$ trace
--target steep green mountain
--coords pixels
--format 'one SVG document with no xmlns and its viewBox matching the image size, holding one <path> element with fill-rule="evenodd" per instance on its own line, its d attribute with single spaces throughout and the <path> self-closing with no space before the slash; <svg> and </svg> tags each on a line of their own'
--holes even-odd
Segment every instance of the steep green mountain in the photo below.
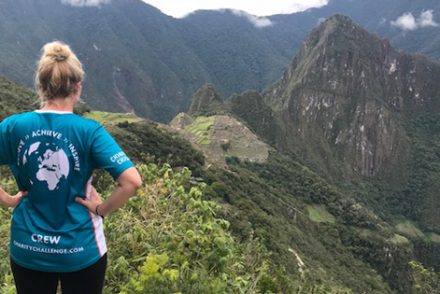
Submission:
<svg viewBox="0 0 440 294">
<path fill-rule="evenodd" d="M 400 125 L 403 119 L 428 111 L 437 112 L 439 108 L 440 88 L 435 81 L 440 75 L 440 66 L 421 56 L 411 56 L 400 53 L 393 49 L 388 42 L 380 39 L 357 26 L 347 17 L 337 15 L 328 19 L 310 34 L 289 68 L 279 82 L 268 88 L 264 95 L 265 101 L 277 115 L 281 132 L 285 135 L 278 138 L 284 148 L 297 151 L 310 157 L 311 161 L 328 170 L 333 168 L 346 169 L 346 173 L 354 173 L 370 177 L 392 171 L 393 165 L 406 157 L 408 146 L 405 129 Z M 344 162 L 348 165 L 344 167 L 336 164 Z"/>
<path fill-rule="evenodd" d="M 216 88 L 211 84 L 205 84 L 194 94 L 191 105 L 188 111 L 188 114 L 196 116 L 201 115 L 219 114 L 223 113 L 227 111 L 225 106 L 221 97 L 217 92 Z"/>
<path fill-rule="evenodd" d="M 275 182 L 278 188 L 301 176 L 290 167 L 298 165 L 297 160 L 310 167 L 333 184 L 339 196 L 360 210 L 352 213 L 345 206 L 339 214 L 333 210 L 338 202 L 326 188 L 319 188 L 317 194 L 294 193 L 289 199 L 296 199 L 302 194 L 309 219 L 330 224 L 336 215 L 347 218 L 350 233 L 342 242 L 344 246 L 349 246 L 355 256 L 378 271 L 391 287 L 399 293 L 417 292 L 407 281 L 410 274 L 409 259 L 416 258 L 428 267 L 438 269 L 439 254 L 438 199 L 437 190 L 439 153 L 437 138 L 440 91 L 437 80 L 440 76 L 440 65 L 422 56 L 404 54 L 392 48 L 389 42 L 369 33 L 344 16 L 335 15 L 313 30 L 280 81 L 271 86 L 263 94 L 253 91 L 231 96 L 221 107 L 223 115 L 229 113 L 240 119 L 275 148 L 290 157 L 280 157 L 276 152 L 257 167 L 249 163 L 244 170 L 237 167 L 237 161 L 224 150 L 220 151 L 212 142 L 218 129 L 228 129 L 212 123 L 223 116 L 215 114 L 220 105 L 218 95 L 212 87 L 201 89 L 192 102 L 201 112 L 191 110 L 190 114 L 200 117 L 179 114 L 177 130 L 202 150 L 210 162 L 218 162 L 219 152 L 242 179 L 254 167 L 251 177 L 261 179 L 265 185 Z M 284 189 L 291 192 L 305 183 L 301 180 Z M 204 139 L 187 135 L 203 129 Z M 373 292 L 364 285 L 355 290 Z M 435 294 L 439 287 L 435 286 L 430 290 Z M 392 250 L 389 259 L 382 257 Z M 238 187 L 231 181 L 227 187 Z M 280 226 L 286 232 L 293 228 Z M 345 229 L 338 227 L 341 237 Z M 272 190 L 266 186 L 261 191 Z M 271 226 L 270 232 L 278 231 Z M 351 222 L 359 217 L 363 220 Z M 381 228 L 371 231 L 372 227 Z"/>
<path fill-rule="evenodd" d="M 187 107 L 188 97 L 210 77 L 205 67 L 189 48 L 185 46 L 172 18 L 139 0 L 116 0 L 99 6 L 76 7 L 62 3 L 60 0 L 34 1 L 23 0 L 13 1 L 8 0 L 0 2 L 0 73 L 29 86 L 32 85 L 35 61 L 38 57 L 38 51 L 44 43 L 57 39 L 70 43 L 85 65 L 87 76 L 83 98 L 93 107 L 103 110 L 130 112 L 134 111 L 139 115 L 165 121 L 171 115 Z"/>
<path fill-rule="evenodd" d="M 247 13 L 228 10 L 220 11 L 198 11 L 189 15 L 185 18 L 176 20 L 186 45 L 193 50 L 200 59 L 209 69 L 211 78 L 210 82 L 216 85 L 220 94 L 226 97 L 234 93 L 238 93 L 248 89 L 262 90 L 268 84 L 277 79 L 291 58 L 293 51 L 285 55 L 281 54 L 274 44 L 264 32 L 265 27 L 261 27 L 249 20 Z M 254 21 L 259 21 L 256 17 Z"/>
<path fill-rule="evenodd" d="M 394 206 L 393 211 L 419 221 L 430 230 L 438 231 L 438 227 L 434 225 L 436 218 L 430 207 L 437 207 L 434 194 L 427 189 L 436 184 L 437 170 L 422 163 L 427 154 L 436 152 L 434 131 L 436 118 L 440 108 L 440 87 L 436 81 L 440 76 L 440 65 L 421 56 L 403 54 L 396 51 L 387 42 L 369 34 L 345 17 L 337 15 L 327 20 L 311 33 L 281 80 L 268 89 L 264 95 L 265 102 L 269 105 L 277 118 L 279 131 L 285 136 L 279 136 L 277 142 L 282 148 L 299 153 L 317 169 L 328 175 L 341 171 L 350 178 L 358 176 L 387 181 L 386 186 L 399 189 L 378 200 L 380 206 Z M 419 175 L 427 172 L 429 176 L 419 183 Z M 436 158 L 431 156 L 431 164 L 435 164 Z M 429 153 L 420 151 L 429 146 Z M 389 199 L 394 199 L 392 204 L 388 203 Z M 400 205 L 393 202 L 400 200 Z"/>
</svg>

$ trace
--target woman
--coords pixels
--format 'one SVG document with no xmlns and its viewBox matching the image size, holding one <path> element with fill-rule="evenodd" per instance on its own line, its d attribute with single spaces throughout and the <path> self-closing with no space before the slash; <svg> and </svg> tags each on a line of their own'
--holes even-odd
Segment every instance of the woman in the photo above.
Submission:
<svg viewBox="0 0 440 294">
<path fill-rule="evenodd" d="M 45 44 L 36 74 L 36 88 L 43 105 L 40 110 L 11 116 L 0 123 L 0 164 L 8 164 L 21 192 L 13 196 L 0 189 L 0 203 L 9 207 L 15 207 L 12 218 L 10 248 L 11 266 L 18 293 L 56 293 L 60 281 L 63 293 L 102 293 L 106 264 L 106 246 L 103 231 L 103 218 L 123 205 L 142 184 L 140 176 L 129 159 L 102 126 L 95 122 L 73 114 L 73 108 L 80 98 L 84 73 L 80 62 L 68 46 L 59 42 Z M 103 202 L 91 184 L 92 170 L 99 168 L 106 169 L 116 180 L 118 184 L 108 199 Z"/>
</svg>

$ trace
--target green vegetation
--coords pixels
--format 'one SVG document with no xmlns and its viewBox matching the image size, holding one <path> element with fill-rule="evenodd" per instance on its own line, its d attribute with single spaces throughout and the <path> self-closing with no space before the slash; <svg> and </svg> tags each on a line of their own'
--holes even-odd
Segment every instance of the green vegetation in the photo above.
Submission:
<svg viewBox="0 0 440 294">
<path fill-rule="evenodd" d="M 138 117 L 135 115 L 131 113 L 124 113 L 126 114 L 118 113 L 114 113 L 98 111 L 92 111 L 84 114 L 84 117 L 92 119 L 99 122 L 103 124 L 109 124 L 114 125 L 125 122 L 130 123 L 139 122 L 143 121 L 143 119 Z"/>
<path fill-rule="evenodd" d="M 428 240 L 435 243 L 440 243 L 440 235 L 433 233 L 428 233 L 427 236 Z"/>
<path fill-rule="evenodd" d="M 410 244 L 410 241 L 406 238 L 404 236 L 397 234 L 393 234 L 395 235 L 391 238 L 386 241 L 388 241 L 392 244 L 397 245 L 405 245 Z"/>
<path fill-rule="evenodd" d="M 0 294 L 15 294 L 15 286 L 14 286 L 12 273 L 10 272 L 9 257 L 9 244 L 10 226 L 10 222 L 12 215 L 12 209 L 5 209 L 0 205 Z M 15 183 L 8 172 L 4 167 L 0 167 L 0 186 L 6 190 L 12 193 L 17 192 L 17 189 Z"/>
<path fill-rule="evenodd" d="M 137 193 L 125 209 L 114 214 L 106 223 L 109 243 L 112 260 L 108 273 L 107 293 L 182 293 L 245 293 L 257 291 L 259 280 L 266 274 L 267 268 L 263 253 L 258 246 L 239 244 L 227 231 L 229 223 L 216 215 L 220 207 L 215 202 L 203 200 L 202 195 L 206 185 L 202 182 L 191 184 L 191 172 L 186 168 L 176 173 L 167 165 L 160 168 L 153 164 L 138 166 L 147 185 Z"/>
<path fill-rule="evenodd" d="M 414 117 L 406 123 L 406 127 L 410 141 L 411 147 L 410 157 L 407 164 L 408 175 L 408 181 L 404 188 L 396 192 L 393 200 L 401 202 L 398 204 L 393 202 L 401 213 L 412 219 L 418 223 L 420 227 L 424 230 L 440 233 L 438 209 L 440 209 L 440 204 L 438 200 L 438 192 L 440 188 L 440 115 L 432 113 L 425 113 Z"/>
<path fill-rule="evenodd" d="M 412 260 L 409 264 L 412 270 L 414 279 L 414 284 L 412 289 L 412 293 L 417 294 L 440 294 L 440 274 L 429 270 L 424 267 L 421 263 Z"/>
<path fill-rule="evenodd" d="M 341 287 L 336 283 L 326 279 L 324 273 L 313 265 L 314 256 L 309 256 L 316 248 L 310 248 L 310 252 L 304 252 L 305 248 L 301 248 L 301 259 L 305 260 L 305 270 L 292 276 L 293 272 L 285 265 L 279 267 L 281 256 L 275 256 L 267 251 L 266 246 L 275 249 L 276 240 L 269 240 L 271 231 L 262 223 L 256 227 L 255 234 L 264 237 L 262 244 L 257 236 L 245 236 L 233 237 L 228 229 L 230 223 L 222 218 L 224 211 L 216 202 L 204 200 L 203 194 L 213 195 L 213 189 L 219 191 L 219 184 L 206 185 L 202 182 L 195 182 L 187 168 L 175 172 L 166 165 L 161 168 L 153 164 L 138 166 L 146 184 L 129 202 L 125 208 L 110 216 L 105 222 L 109 249 L 109 261 L 105 293 L 179 293 L 294 293 L 348 293 L 352 293 L 349 289 L 355 287 L 355 280 L 350 287 Z M 0 246 L 5 251 L 3 256 L 7 256 L 10 210 L 0 209 L 2 219 Z M 7 259 L 1 259 L 0 266 L 4 274 L 0 281 L 2 293 L 13 287 Z M 102 175 L 97 177 L 95 185 L 105 198 L 111 190 L 110 176 Z M 273 221 L 266 217 L 260 218 L 258 210 L 248 215 L 256 221 L 269 221 L 269 227 Z M 2 181 L 3 186 L 10 191 L 14 191 L 12 179 Z M 287 247 L 285 252 L 295 266 L 298 260 Z M 279 239 L 279 230 L 285 227 L 271 233 Z M 299 217 L 297 221 L 302 222 L 307 218 Z M 374 290 L 370 293 L 387 293 Z M 294 280 L 289 279 L 296 276 Z"/>
<path fill-rule="evenodd" d="M 386 221 L 393 225 L 397 234 L 401 235 L 408 239 L 414 247 L 415 256 L 425 266 L 439 271 L 440 253 L 440 245 L 438 235 L 440 231 L 439 223 L 440 219 L 438 212 L 440 208 L 438 197 L 440 178 L 440 118 L 438 114 L 426 111 L 403 119 L 403 125 L 408 137 L 408 148 L 405 160 L 401 160 L 399 169 L 394 170 L 392 174 L 385 177 L 367 180 L 355 183 L 345 184 L 339 183 L 341 189 L 355 195 L 357 200 L 370 207 Z M 392 239 L 398 243 L 398 239 Z"/>
<path fill-rule="evenodd" d="M 307 208 L 308 216 L 312 221 L 320 223 L 333 223 L 336 221 L 335 220 L 334 216 L 329 213 L 324 206 L 320 205 L 308 205 Z"/>
<path fill-rule="evenodd" d="M 410 221 L 406 221 L 396 225 L 396 230 L 403 235 L 410 238 L 421 238 L 419 239 L 425 238 L 425 234 L 419 229 L 411 222 Z"/>
<path fill-rule="evenodd" d="M 184 166 L 190 168 L 194 174 L 199 175 L 204 164 L 204 158 L 201 152 L 197 151 L 186 141 L 175 134 L 169 133 L 158 127 L 155 123 L 144 121 L 139 123 L 129 123 L 125 122 L 115 125 L 103 123 L 107 130 L 113 135 L 124 150 L 129 154 L 131 158 L 139 162 L 154 162 L 161 165 L 167 163 L 175 167 L 180 167 Z"/>
<path fill-rule="evenodd" d="M 295 161 L 272 152 L 267 163 L 261 164 L 245 162 L 232 158 L 228 161 L 230 172 L 210 167 L 205 176 L 208 183 L 207 195 L 226 204 L 225 218 L 229 220 L 234 234 L 245 240 L 250 236 L 257 236 L 272 254 L 270 261 L 284 270 L 289 279 L 281 293 L 294 293 L 293 290 L 300 285 L 320 285 L 327 289 L 349 288 L 354 293 L 365 291 L 369 293 L 393 293 L 383 279 L 395 287 L 406 287 L 401 280 L 406 278 L 405 247 L 395 247 L 391 249 L 403 258 L 395 264 L 388 263 L 383 257 L 388 247 L 386 239 L 390 237 L 391 228 L 382 222 L 367 209 L 359 205 L 346 195 L 340 193 L 311 171 Z M 320 212 L 326 210 L 334 216 L 334 222 L 315 222 L 309 219 L 308 207 L 321 207 Z M 288 249 L 294 249 L 305 265 L 303 270 L 307 277 L 303 279 L 297 257 Z M 359 233 L 355 228 L 368 228 L 374 233 L 366 236 Z M 394 277 L 377 275 L 389 271 L 401 276 Z M 282 279 L 274 274 L 276 280 Z"/>
<path fill-rule="evenodd" d="M 0 76 L 0 121 L 9 116 L 18 113 L 31 110 L 38 108 L 39 103 L 36 94 L 31 90 L 27 88 L 23 87 Z"/>
</svg>

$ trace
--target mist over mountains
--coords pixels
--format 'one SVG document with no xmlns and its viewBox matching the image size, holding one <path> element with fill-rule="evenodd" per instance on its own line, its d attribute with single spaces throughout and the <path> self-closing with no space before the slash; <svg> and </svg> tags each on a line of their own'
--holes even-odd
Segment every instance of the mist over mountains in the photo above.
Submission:
<svg viewBox="0 0 440 294">
<path fill-rule="evenodd" d="M 228 10 L 216 11 L 198 11 L 182 19 L 175 19 L 162 13 L 157 9 L 139 0 L 85 1 L 50 0 L 44 1 L 16 0 L 4 0 L 0 5 L 0 73 L 12 79 L 32 86 L 34 65 L 38 57 L 38 49 L 45 43 L 54 39 L 62 40 L 72 45 L 85 65 L 88 76 L 83 98 L 92 106 L 102 110 L 131 112 L 160 121 L 168 121 L 177 113 L 188 108 L 192 94 L 207 81 L 213 83 L 224 98 L 249 89 L 261 91 L 279 78 L 301 44 L 306 34 L 324 19 L 335 13 L 346 14 L 369 30 L 389 39 L 392 45 L 409 52 L 421 52 L 435 59 L 440 57 L 439 51 L 440 43 L 436 13 L 440 8 L 438 1 L 389 1 L 331 0 L 327 6 L 289 15 L 277 15 L 264 18 L 256 18 L 245 13 Z"/>
</svg>

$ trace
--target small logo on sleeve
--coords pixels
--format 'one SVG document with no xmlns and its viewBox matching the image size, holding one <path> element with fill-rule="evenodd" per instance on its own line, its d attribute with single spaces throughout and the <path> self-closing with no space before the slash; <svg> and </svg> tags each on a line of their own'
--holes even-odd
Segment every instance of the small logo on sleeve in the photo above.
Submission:
<svg viewBox="0 0 440 294">
<path fill-rule="evenodd" d="M 129 160 L 125 153 L 121 151 L 121 152 L 118 153 L 114 155 L 110 158 L 111 162 L 115 162 L 120 165 Z"/>
</svg>

